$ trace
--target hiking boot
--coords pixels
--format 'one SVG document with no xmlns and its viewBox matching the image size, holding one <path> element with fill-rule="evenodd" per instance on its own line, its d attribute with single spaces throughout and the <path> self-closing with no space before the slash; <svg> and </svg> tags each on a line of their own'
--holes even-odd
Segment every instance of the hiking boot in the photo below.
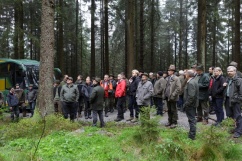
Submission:
<svg viewBox="0 0 242 161">
<path fill-rule="evenodd" d="M 134 123 L 138 122 L 138 118 L 134 118 L 134 119 L 130 121 L 133 123 Z"/>
<path fill-rule="evenodd" d="M 123 119 L 119 118 L 117 118 L 113 121 L 118 122 L 122 120 Z"/>
<path fill-rule="evenodd" d="M 106 115 L 105 113 L 105 117 L 108 117 L 107 113 Z"/>
<path fill-rule="evenodd" d="M 206 119 L 204 119 L 202 124 L 205 125 L 209 124 L 208 123 L 208 120 Z"/>
<path fill-rule="evenodd" d="M 92 117 L 90 116 L 87 118 L 92 119 Z"/>
<path fill-rule="evenodd" d="M 172 129 L 177 127 L 177 124 L 171 124 L 170 127 Z"/>
<path fill-rule="evenodd" d="M 85 119 L 88 119 L 88 116 L 85 116 Z"/>
<path fill-rule="evenodd" d="M 170 124 L 169 122 L 165 124 L 166 127 L 170 127 L 171 126 L 171 122 Z"/>
<path fill-rule="evenodd" d="M 113 113 L 114 111 L 113 107 L 110 111 L 110 113 Z"/>
<path fill-rule="evenodd" d="M 131 121 L 135 118 L 134 117 L 130 117 L 130 118 L 125 121 Z"/>
<path fill-rule="evenodd" d="M 198 116 L 196 121 L 198 122 L 202 122 L 204 120 L 200 117 L 199 118 Z"/>
</svg>

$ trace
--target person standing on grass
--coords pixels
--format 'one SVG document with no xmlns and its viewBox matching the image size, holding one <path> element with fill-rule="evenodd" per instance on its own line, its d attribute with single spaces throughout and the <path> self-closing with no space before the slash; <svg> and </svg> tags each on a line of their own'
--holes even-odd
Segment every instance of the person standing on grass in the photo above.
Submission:
<svg viewBox="0 0 242 161">
<path fill-rule="evenodd" d="M 139 114 L 140 111 L 142 107 L 147 107 L 151 105 L 151 98 L 153 94 L 153 86 L 151 82 L 149 81 L 148 80 L 148 75 L 147 73 L 143 73 L 141 76 L 141 80 L 138 85 L 138 87 L 136 93 L 136 100 L 138 107 L 136 112 L 135 117 L 131 122 L 136 123 L 134 122 L 138 122 Z"/>
<path fill-rule="evenodd" d="M 27 101 L 29 105 L 31 113 L 31 117 L 33 117 L 36 104 L 37 96 L 37 92 L 34 88 L 33 90 L 33 84 L 31 84 L 30 83 L 29 88 L 26 94 Z"/>
<path fill-rule="evenodd" d="M 63 109 L 63 114 L 65 119 L 69 118 L 68 117 L 68 113 L 70 116 L 70 120 L 73 121 L 76 117 L 77 108 L 79 96 L 79 91 L 77 85 L 73 84 L 73 79 L 72 77 L 68 77 L 67 79 L 67 83 L 64 85 L 62 87 L 60 94 L 60 99 L 62 103 Z"/>
<path fill-rule="evenodd" d="M 241 113 L 242 95 L 242 78 L 238 77 L 238 76 L 236 73 L 237 71 L 235 67 L 234 66 L 230 66 L 227 68 L 227 72 L 228 76 L 227 82 L 224 83 L 223 86 L 226 87 L 225 92 L 225 105 L 226 113 L 227 117 L 233 118 L 236 122 L 236 127 L 233 131 L 234 134 L 233 137 L 236 138 L 240 137 L 242 134 L 242 118 Z"/>
<path fill-rule="evenodd" d="M 209 91 L 209 100 L 212 100 L 213 105 L 217 119 L 216 123 L 213 125 L 217 126 L 221 124 L 220 123 L 224 120 L 223 101 L 223 95 L 225 87 L 222 85 L 225 83 L 225 79 L 222 74 L 222 71 L 220 67 L 216 67 L 215 69 L 214 67 L 214 76 L 212 85 Z"/>
<path fill-rule="evenodd" d="M 124 79 L 124 75 L 120 74 L 118 74 L 118 80 L 116 89 L 115 96 L 117 99 L 117 108 L 118 112 L 117 117 L 115 120 L 116 122 L 120 121 L 124 119 L 124 104 L 126 97 L 126 81 Z"/>
<path fill-rule="evenodd" d="M 100 85 L 101 79 L 97 77 L 93 80 L 93 87 L 92 92 L 90 98 L 90 102 L 93 113 L 93 125 L 91 126 L 97 126 L 97 115 L 99 116 L 100 124 L 100 126 L 101 128 L 105 126 L 103 115 L 103 105 L 105 92 L 103 88 Z"/>
<path fill-rule="evenodd" d="M 19 101 L 14 89 L 15 88 L 11 88 L 8 95 L 7 96 L 7 102 L 11 112 L 11 120 L 14 121 L 14 114 L 16 117 L 16 121 L 18 121 L 19 117 L 19 108 L 18 104 L 19 106 Z"/>
<path fill-rule="evenodd" d="M 167 103 L 168 111 L 168 123 L 165 125 L 166 127 L 175 128 L 177 127 L 178 113 L 176 106 L 176 102 L 178 101 L 180 92 L 181 90 L 181 83 L 178 77 L 174 74 L 176 70 L 175 67 L 175 65 L 170 65 L 168 71 L 168 77 L 166 78 L 167 82 L 166 87 L 164 91 L 165 97 Z"/>
<path fill-rule="evenodd" d="M 196 133 L 196 119 L 195 117 L 196 113 L 196 109 L 198 105 L 199 102 L 198 97 L 199 88 L 198 87 L 198 83 L 194 78 L 194 71 L 191 69 L 186 72 L 186 77 L 187 81 L 185 86 L 184 89 L 184 109 L 188 118 L 188 122 L 189 122 L 190 129 L 188 137 L 193 140 L 195 139 Z"/>
<path fill-rule="evenodd" d="M 163 116 L 163 104 L 164 92 L 166 85 L 167 81 L 165 80 L 163 76 L 163 72 L 159 71 L 157 74 L 157 79 L 154 85 L 154 95 L 153 97 L 155 106 L 156 106 L 157 111 L 157 115 Z"/>
</svg>

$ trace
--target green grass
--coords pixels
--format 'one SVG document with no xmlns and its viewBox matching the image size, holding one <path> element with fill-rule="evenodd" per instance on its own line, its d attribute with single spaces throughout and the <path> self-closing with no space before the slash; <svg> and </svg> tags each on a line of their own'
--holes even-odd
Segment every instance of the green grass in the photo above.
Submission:
<svg viewBox="0 0 242 161">
<path fill-rule="evenodd" d="M 52 116 L 47 116 L 46 130 L 38 148 L 36 155 L 34 157 L 34 153 L 43 128 L 43 123 L 40 118 L 36 117 L 32 119 L 26 119 L 22 120 L 18 123 L 14 123 L 3 125 L 0 129 L 1 138 L 0 155 L 0 160 L 7 161 L 11 160 L 18 161 L 35 160 L 42 161 L 77 161 L 84 160 L 107 161 L 134 161 L 138 160 L 145 161 L 153 160 L 170 161 L 226 161 L 238 161 L 242 160 L 242 149 L 241 138 L 237 139 L 233 139 L 227 131 L 231 125 L 225 123 L 224 125 L 218 128 L 207 126 L 198 126 L 197 140 L 193 141 L 187 138 L 187 130 L 180 128 L 172 129 L 168 129 L 164 127 L 159 127 L 158 136 L 154 135 L 155 139 L 150 139 L 151 135 L 146 129 L 157 131 L 157 126 L 154 119 L 145 123 L 151 124 L 152 128 L 136 126 L 132 126 L 121 124 L 107 123 L 107 127 L 102 129 L 95 127 L 91 127 L 81 123 L 73 123 L 60 117 Z M 142 135 L 142 141 L 139 141 L 139 135 Z"/>
</svg>

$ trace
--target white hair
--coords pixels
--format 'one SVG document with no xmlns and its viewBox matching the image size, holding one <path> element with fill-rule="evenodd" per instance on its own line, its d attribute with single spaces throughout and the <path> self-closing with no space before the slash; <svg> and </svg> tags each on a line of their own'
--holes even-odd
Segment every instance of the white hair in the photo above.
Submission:
<svg viewBox="0 0 242 161">
<path fill-rule="evenodd" d="M 232 66 L 228 66 L 230 67 L 227 67 L 227 71 L 232 70 L 236 72 L 237 71 L 236 67 Z"/>
<path fill-rule="evenodd" d="M 184 75 L 184 71 L 182 70 L 180 70 L 179 73 L 179 75 Z"/>
<path fill-rule="evenodd" d="M 131 73 L 139 74 L 139 71 L 135 69 L 131 71 L 133 72 Z"/>
</svg>

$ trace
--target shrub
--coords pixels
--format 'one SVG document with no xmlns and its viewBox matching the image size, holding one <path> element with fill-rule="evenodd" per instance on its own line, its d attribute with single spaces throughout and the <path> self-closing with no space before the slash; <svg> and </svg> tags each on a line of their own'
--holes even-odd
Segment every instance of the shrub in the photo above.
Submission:
<svg viewBox="0 0 242 161">
<path fill-rule="evenodd" d="M 158 118 L 152 118 L 151 120 L 150 116 L 151 108 L 149 107 L 143 107 L 141 110 L 140 116 L 140 120 L 141 124 L 137 129 L 136 133 L 135 133 L 134 137 L 138 142 L 143 143 L 148 143 L 157 141 L 159 137 L 160 128 L 159 127 L 159 122 Z"/>
</svg>

